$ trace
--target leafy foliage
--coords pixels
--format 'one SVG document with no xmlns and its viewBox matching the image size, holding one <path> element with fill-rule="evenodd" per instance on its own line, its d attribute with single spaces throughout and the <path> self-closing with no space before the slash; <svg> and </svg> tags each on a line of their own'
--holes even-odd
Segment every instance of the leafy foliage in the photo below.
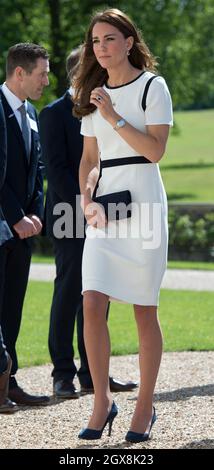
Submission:
<svg viewBox="0 0 214 470">
<path fill-rule="evenodd" d="M 169 251 L 170 259 L 176 259 L 180 257 L 186 259 L 195 259 L 212 260 L 214 255 L 214 214 L 211 212 L 204 215 L 199 218 L 197 214 L 188 213 L 181 215 L 176 211 L 171 209 L 169 212 Z"/>
<path fill-rule="evenodd" d="M 110 7 L 118 7 L 130 15 L 143 32 L 145 39 L 153 53 L 158 57 L 160 66 L 159 71 L 166 78 L 173 96 L 174 106 L 180 109 L 193 108 L 214 107 L 214 4 L 213 0 L 149 0 L 108 1 L 108 5 L 98 0 L 42 0 L 1 0 L 0 5 L 1 28 L 0 35 L 0 80 L 4 80 L 4 67 L 7 51 L 10 46 L 18 42 L 27 41 L 39 43 L 47 47 L 51 54 L 51 65 L 52 73 L 51 86 L 45 97 L 45 101 L 50 101 L 52 88 L 56 97 L 62 94 L 66 86 L 65 58 L 71 49 L 84 41 L 85 33 L 91 15 L 95 10 Z"/>
</svg>

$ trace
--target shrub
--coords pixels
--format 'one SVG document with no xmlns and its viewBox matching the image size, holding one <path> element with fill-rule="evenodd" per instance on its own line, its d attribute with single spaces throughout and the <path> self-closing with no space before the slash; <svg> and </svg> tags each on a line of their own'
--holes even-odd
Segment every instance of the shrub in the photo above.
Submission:
<svg viewBox="0 0 214 470">
<path fill-rule="evenodd" d="M 214 213 L 208 213 L 203 216 L 198 217 L 197 214 L 188 213 L 180 215 L 178 211 L 170 208 L 168 217 L 169 223 L 169 259 L 186 259 L 197 260 L 212 261 L 214 258 Z M 46 237 L 41 236 L 35 238 L 33 252 L 44 255 L 52 255 L 53 253 L 52 241 Z"/>
<path fill-rule="evenodd" d="M 183 258 L 188 259 L 212 260 L 214 256 L 214 213 L 208 213 L 198 218 L 197 214 L 188 213 L 188 214 L 181 215 L 174 210 L 169 210 L 169 255 L 171 259 Z"/>
</svg>

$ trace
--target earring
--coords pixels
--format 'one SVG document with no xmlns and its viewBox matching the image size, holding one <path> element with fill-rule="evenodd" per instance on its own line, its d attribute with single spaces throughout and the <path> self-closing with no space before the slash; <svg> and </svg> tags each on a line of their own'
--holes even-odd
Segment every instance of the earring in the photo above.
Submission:
<svg viewBox="0 0 214 470">
<path fill-rule="evenodd" d="M 127 56 L 131 55 L 130 54 L 130 51 L 128 49 L 127 51 Z"/>
</svg>

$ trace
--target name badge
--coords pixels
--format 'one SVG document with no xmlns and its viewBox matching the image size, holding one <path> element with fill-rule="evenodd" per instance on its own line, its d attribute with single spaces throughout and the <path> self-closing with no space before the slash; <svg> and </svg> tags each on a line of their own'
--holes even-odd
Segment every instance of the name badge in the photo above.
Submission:
<svg viewBox="0 0 214 470">
<path fill-rule="evenodd" d="M 38 129 L 37 122 L 34 120 L 30 118 L 29 117 L 30 127 L 33 131 L 34 131 L 38 133 Z"/>
</svg>

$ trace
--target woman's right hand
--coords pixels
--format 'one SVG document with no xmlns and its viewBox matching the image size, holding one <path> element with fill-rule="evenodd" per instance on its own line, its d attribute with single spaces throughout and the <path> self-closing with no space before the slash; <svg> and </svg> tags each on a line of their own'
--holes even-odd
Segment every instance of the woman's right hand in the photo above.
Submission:
<svg viewBox="0 0 214 470">
<path fill-rule="evenodd" d="M 83 211 L 88 225 L 90 225 L 95 228 L 104 228 L 107 224 L 107 219 L 103 207 L 99 204 L 93 201 L 92 199 L 82 195 L 81 198 L 81 207 Z"/>
</svg>

